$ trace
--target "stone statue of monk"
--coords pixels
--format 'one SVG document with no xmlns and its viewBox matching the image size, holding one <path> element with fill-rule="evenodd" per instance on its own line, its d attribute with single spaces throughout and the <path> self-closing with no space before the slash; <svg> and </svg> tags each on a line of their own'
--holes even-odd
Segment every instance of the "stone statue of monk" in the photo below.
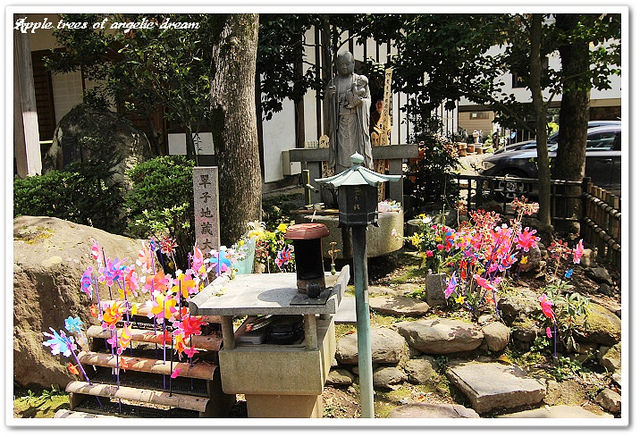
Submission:
<svg viewBox="0 0 640 437">
<path fill-rule="evenodd" d="M 338 55 L 336 63 L 337 75 L 331 79 L 325 94 L 325 129 L 329 139 L 330 157 L 329 166 L 336 174 L 352 166 L 350 156 L 357 151 L 365 158 L 363 165 L 372 170 L 373 162 L 371 144 L 369 132 L 369 111 L 371 100 L 367 77 L 354 73 L 355 62 L 353 56 L 349 51 Z"/>
</svg>

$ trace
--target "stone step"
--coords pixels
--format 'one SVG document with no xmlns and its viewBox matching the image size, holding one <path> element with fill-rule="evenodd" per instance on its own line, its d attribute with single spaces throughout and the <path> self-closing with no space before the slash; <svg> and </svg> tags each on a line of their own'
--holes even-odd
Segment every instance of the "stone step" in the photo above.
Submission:
<svg viewBox="0 0 640 437">
<path fill-rule="evenodd" d="M 66 385 L 66 392 L 77 394 L 112 398 L 113 399 L 124 400 L 184 409 L 199 412 L 205 412 L 209 402 L 209 398 L 172 393 L 166 391 L 142 389 L 134 387 L 120 386 L 109 384 L 90 384 L 84 381 L 73 381 Z"/>
<path fill-rule="evenodd" d="M 222 342 L 222 338 L 215 335 L 210 335 L 204 336 L 198 335 L 194 335 L 184 341 L 189 348 L 192 344 L 197 349 L 202 349 L 212 351 L 219 351 Z M 162 338 L 161 329 L 154 334 L 153 330 L 131 328 L 131 340 L 135 342 L 140 342 L 156 344 L 162 344 Z M 87 337 L 92 338 L 105 339 L 105 340 L 111 337 L 111 331 L 107 328 L 104 329 L 100 326 L 95 325 L 87 328 Z"/>
<path fill-rule="evenodd" d="M 174 361 L 172 368 L 169 360 L 164 361 L 152 358 L 134 357 L 130 357 L 123 355 L 119 357 L 125 360 L 127 366 L 126 371 L 132 371 L 157 374 L 166 375 L 171 375 L 172 371 L 180 369 L 179 377 L 182 377 L 206 380 L 212 380 L 217 367 L 215 364 L 206 362 L 199 362 L 192 365 Z M 83 351 L 78 354 L 79 361 L 84 365 L 116 368 L 117 364 L 116 355 L 104 353 Z"/>
<path fill-rule="evenodd" d="M 107 418 L 111 419 L 115 416 L 103 415 L 95 414 L 77 411 L 73 411 L 65 409 L 60 409 L 54 414 L 54 419 L 76 419 L 99 418 Z"/>
<path fill-rule="evenodd" d="M 138 306 L 137 316 L 140 316 L 148 319 L 151 315 L 151 310 L 150 306 L 147 306 L 140 303 L 136 303 Z M 197 317 L 202 317 L 205 322 L 213 324 L 222 324 L 222 317 L 214 315 L 206 315 Z M 104 308 L 106 305 L 110 306 L 116 301 L 112 300 L 104 300 L 100 302 Z"/>
</svg>

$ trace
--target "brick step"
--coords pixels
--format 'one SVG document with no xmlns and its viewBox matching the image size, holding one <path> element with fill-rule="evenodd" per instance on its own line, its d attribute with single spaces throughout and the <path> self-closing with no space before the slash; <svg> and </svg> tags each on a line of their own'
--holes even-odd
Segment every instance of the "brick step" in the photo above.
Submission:
<svg viewBox="0 0 640 437">
<path fill-rule="evenodd" d="M 147 404 L 164 406 L 200 412 L 205 412 L 209 402 L 209 398 L 172 393 L 167 391 L 142 389 L 134 387 L 120 386 L 109 384 L 90 383 L 83 381 L 73 381 L 66 385 L 66 392 L 77 394 L 95 396 L 127 401 L 140 402 Z"/>
<path fill-rule="evenodd" d="M 136 357 L 132 357 L 124 354 L 120 356 L 125 362 L 127 366 L 126 371 L 131 371 L 148 373 L 166 375 L 170 376 L 173 370 L 180 369 L 180 377 L 192 378 L 206 380 L 212 380 L 217 367 L 215 364 L 201 361 L 192 365 L 174 361 L 172 369 L 170 360 L 163 361 L 154 358 Z M 117 361 L 115 355 L 104 353 L 83 351 L 78 354 L 79 361 L 84 365 L 117 368 Z"/>
<path fill-rule="evenodd" d="M 216 335 L 194 335 L 184 341 L 189 348 L 192 344 L 197 349 L 202 349 L 212 351 L 219 351 L 222 342 L 222 338 Z M 131 328 L 132 337 L 132 341 L 156 344 L 162 344 L 162 330 L 157 330 L 155 334 L 153 330 L 143 329 Z M 108 328 L 104 329 L 100 326 L 95 325 L 88 327 L 86 335 L 91 338 L 107 339 L 111 337 L 111 332 Z"/>
<path fill-rule="evenodd" d="M 146 318 L 148 321 L 151 314 L 151 309 L 149 306 L 143 305 L 140 303 L 136 303 L 138 307 L 137 315 L 132 317 L 137 318 Z M 205 322 L 213 324 L 222 324 L 222 317 L 213 315 L 204 315 L 206 316 L 201 316 Z M 104 308 L 105 305 L 111 306 L 114 302 L 114 300 L 104 300 L 100 302 Z"/>
</svg>

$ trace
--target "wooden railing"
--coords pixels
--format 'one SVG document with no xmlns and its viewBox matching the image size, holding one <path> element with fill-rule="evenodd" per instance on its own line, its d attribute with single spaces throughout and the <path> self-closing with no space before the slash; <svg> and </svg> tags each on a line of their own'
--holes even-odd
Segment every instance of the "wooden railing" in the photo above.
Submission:
<svg viewBox="0 0 640 437">
<path fill-rule="evenodd" d="M 589 246 L 597 250 L 598 257 L 619 268 L 621 267 L 621 206 L 620 197 L 615 195 L 585 179 L 583 190 L 584 205 L 583 216 L 582 236 Z"/>
</svg>

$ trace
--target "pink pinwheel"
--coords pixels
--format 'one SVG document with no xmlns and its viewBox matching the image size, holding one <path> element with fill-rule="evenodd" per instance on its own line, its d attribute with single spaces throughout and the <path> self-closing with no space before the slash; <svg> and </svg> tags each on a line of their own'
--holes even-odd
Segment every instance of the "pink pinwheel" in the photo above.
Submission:
<svg viewBox="0 0 640 437">
<path fill-rule="evenodd" d="M 114 259 L 113 262 L 107 257 L 105 266 L 99 268 L 100 276 L 98 279 L 101 283 L 105 283 L 109 286 L 111 286 L 117 281 L 124 277 L 124 270 L 126 267 L 122 265 L 126 259 L 119 260 L 118 258 Z"/>
<path fill-rule="evenodd" d="M 139 287 L 138 282 L 138 278 L 133 265 L 132 265 L 127 268 L 124 278 L 125 288 L 129 291 L 135 296 L 137 296 L 137 291 Z"/>
<path fill-rule="evenodd" d="M 547 327 L 546 330 L 546 335 L 548 338 L 552 338 L 552 333 L 550 327 Z"/>
<path fill-rule="evenodd" d="M 583 255 L 584 249 L 583 242 L 582 238 L 576 246 L 573 253 L 573 261 L 575 264 L 579 264 Z"/>
<path fill-rule="evenodd" d="M 457 285 L 457 281 L 455 277 L 455 274 L 453 274 L 450 279 L 444 293 L 445 294 L 445 298 L 448 299 L 454 291 Z"/>
<path fill-rule="evenodd" d="M 151 273 L 153 266 L 153 259 L 152 254 L 148 246 L 143 244 L 143 248 L 138 252 L 138 259 L 136 260 L 136 264 L 141 267 L 142 271 L 146 273 Z"/>
<path fill-rule="evenodd" d="M 199 270 L 201 270 L 204 264 L 204 257 L 202 251 L 196 246 L 194 246 L 194 250 L 192 256 L 191 269 L 197 274 L 203 273 Z"/>
<path fill-rule="evenodd" d="M 548 318 L 553 320 L 555 316 L 553 310 L 552 311 L 553 302 L 549 300 L 546 294 L 542 294 L 542 295 L 539 299 L 543 314 Z"/>
<path fill-rule="evenodd" d="M 283 266 L 288 264 L 291 260 L 291 248 L 287 246 L 280 251 L 278 252 L 276 257 L 275 262 L 280 269 L 281 269 L 281 271 Z"/>
<path fill-rule="evenodd" d="M 81 278 L 81 291 L 85 292 L 91 300 L 93 291 L 92 282 L 92 273 L 93 269 L 92 267 L 88 267 L 86 271 L 83 274 Z"/>
<path fill-rule="evenodd" d="M 184 350 L 185 356 L 186 354 L 189 358 L 193 358 L 194 355 L 198 353 L 198 351 L 192 346 L 189 348 Z"/>
<path fill-rule="evenodd" d="M 177 378 L 181 372 L 182 368 L 178 367 L 172 372 L 170 377 L 173 379 Z"/>
<path fill-rule="evenodd" d="M 92 238 L 90 240 L 92 244 L 91 251 L 91 255 L 94 260 L 99 262 L 100 249 L 96 241 Z"/>
<path fill-rule="evenodd" d="M 535 236 L 537 231 L 533 230 L 529 231 L 529 227 L 526 227 L 520 234 L 516 244 L 516 248 L 521 249 L 525 252 L 528 252 L 530 248 L 541 238 Z"/>
<path fill-rule="evenodd" d="M 487 290 L 491 290 L 495 291 L 495 286 L 492 285 L 490 281 L 476 274 L 473 277 L 479 286 Z"/>
</svg>

